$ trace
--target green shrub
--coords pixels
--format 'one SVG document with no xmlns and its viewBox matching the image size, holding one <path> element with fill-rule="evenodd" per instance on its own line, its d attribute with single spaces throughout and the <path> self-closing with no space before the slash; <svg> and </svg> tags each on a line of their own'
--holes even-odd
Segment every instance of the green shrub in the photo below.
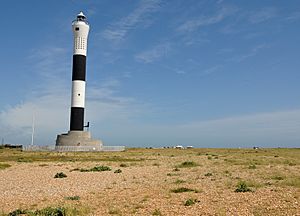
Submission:
<svg viewBox="0 0 300 216">
<path fill-rule="evenodd" d="M 123 163 L 119 165 L 121 166 L 119 167 L 128 167 L 128 165 Z"/>
<path fill-rule="evenodd" d="M 189 199 L 185 201 L 184 206 L 189 206 L 193 205 L 197 202 L 200 202 L 196 199 Z"/>
<path fill-rule="evenodd" d="M 122 170 L 120 169 L 118 169 L 113 172 L 115 173 L 122 173 Z"/>
<path fill-rule="evenodd" d="M 80 197 L 78 196 L 72 196 L 68 197 L 65 197 L 66 200 L 80 200 Z"/>
<path fill-rule="evenodd" d="M 39 216 L 65 216 L 66 214 L 66 209 L 62 207 L 48 207 L 43 209 L 34 211 L 24 210 L 18 209 L 9 213 L 8 216 L 17 216 L 22 215 Z"/>
<path fill-rule="evenodd" d="M 90 169 L 79 169 L 80 172 L 96 172 L 107 171 L 111 171 L 111 168 L 107 166 L 96 166 Z"/>
<path fill-rule="evenodd" d="M 198 192 L 200 191 L 197 190 L 184 187 L 179 187 L 181 188 L 172 189 L 171 192 L 176 193 L 191 192 L 199 193 Z"/>
<path fill-rule="evenodd" d="M 15 210 L 9 213 L 8 216 L 17 216 L 27 214 L 27 211 L 26 210 L 18 209 L 16 210 Z"/>
<path fill-rule="evenodd" d="M 214 174 L 210 173 L 206 173 L 206 174 L 203 175 L 205 176 L 212 176 Z"/>
<path fill-rule="evenodd" d="M 256 165 L 255 164 L 251 164 L 251 166 L 250 164 L 248 168 L 251 169 L 256 169 Z"/>
<path fill-rule="evenodd" d="M 55 178 L 65 178 L 68 176 L 62 172 L 58 173 L 56 173 L 54 177 Z"/>
<path fill-rule="evenodd" d="M 237 187 L 235 191 L 236 192 L 251 192 L 252 191 L 248 186 L 246 182 L 242 181 L 240 181 L 237 185 Z"/>
<path fill-rule="evenodd" d="M 198 166 L 198 164 L 192 161 L 186 161 L 182 163 L 177 167 L 180 168 L 186 168 Z"/>
<path fill-rule="evenodd" d="M 105 171 L 109 171 L 112 169 L 110 167 L 106 166 L 96 166 L 90 169 L 90 171 L 94 172 Z"/>
<path fill-rule="evenodd" d="M 38 210 L 33 213 L 33 215 L 40 216 L 40 215 L 43 216 L 65 216 L 66 214 L 66 209 L 62 207 L 48 207 L 41 210 Z"/>
<path fill-rule="evenodd" d="M 179 179 L 178 179 L 173 183 L 177 184 L 181 184 L 186 182 L 186 181 Z"/>
<path fill-rule="evenodd" d="M 162 214 L 159 209 L 155 209 L 153 213 L 151 214 L 154 216 L 161 216 Z"/>
<path fill-rule="evenodd" d="M 3 169 L 5 169 L 11 167 L 11 165 L 9 164 L 4 163 L 0 163 L 0 170 Z"/>
</svg>

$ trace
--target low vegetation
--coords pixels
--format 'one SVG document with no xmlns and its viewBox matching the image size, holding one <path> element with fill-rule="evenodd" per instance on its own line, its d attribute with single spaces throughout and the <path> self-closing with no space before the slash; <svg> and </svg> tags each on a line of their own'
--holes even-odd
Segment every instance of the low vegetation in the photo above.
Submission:
<svg viewBox="0 0 300 216">
<path fill-rule="evenodd" d="M 86 215 L 89 211 L 87 208 L 81 207 L 72 208 L 70 207 L 46 207 L 46 208 L 38 210 L 31 210 L 17 209 L 7 214 L 7 216 L 19 216 L 23 215 L 30 216 L 74 216 L 74 215 L 78 216 L 82 216 Z"/>
<path fill-rule="evenodd" d="M 0 163 L 0 170 L 5 169 L 11 167 L 11 165 L 6 163 Z"/>
<path fill-rule="evenodd" d="M 193 192 L 198 193 L 199 191 L 199 190 L 183 187 L 179 187 L 181 188 L 172 189 L 171 192 L 176 193 Z"/>
<path fill-rule="evenodd" d="M 122 173 L 122 170 L 120 169 L 118 169 L 113 172 L 115 173 Z"/>
<path fill-rule="evenodd" d="M 192 161 L 186 161 L 177 166 L 177 168 L 187 168 L 199 166 L 196 162 Z"/>
<path fill-rule="evenodd" d="M 300 166 L 300 149 L 187 149 L 183 150 L 165 149 L 130 149 L 123 152 L 75 152 L 71 153 L 45 152 L 22 152 L 16 149 L 0 149 L 0 179 L 9 179 L 15 184 L 11 186 L 4 181 L 1 188 L 0 203 L 0 215 L 34 215 L 89 215 L 88 213 L 82 214 L 77 205 L 86 205 L 90 210 L 90 215 L 192 215 L 199 206 L 204 215 L 225 215 L 228 211 L 241 215 L 247 214 L 252 215 L 298 215 L 300 198 L 297 192 L 300 188 L 299 170 Z M 37 189 L 26 188 L 30 197 L 26 204 L 21 202 L 18 195 L 14 198 L 18 191 L 10 194 L 10 190 L 20 187 L 27 187 L 27 181 L 36 183 Z M 38 185 L 48 180 L 54 183 L 53 189 L 57 196 L 53 199 L 46 192 L 48 185 Z M 58 204 L 74 205 L 71 207 L 52 207 L 40 209 L 45 206 Z M 81 187 L 74 187 L 70 190 L 66 190 L 73 180 Z M 22 185 L 15 186 L 20 182 L 13 181 L 22 176 Z M 58 178 L 66 177 L 64 173 L 68 175 L 67 179 L 53 179 L 55 172 Z M 65 188 L 60 192 L 55 187 Z M 38 178 L 32 178 L 32 172 L 38 172 L 33 174 Z M 27 170 L 30 174 L 27 179 Z M 201 193 L 203 188 L 206 193 Z M 88 196 L 84 192 L 88 190 Z M 267 208 L 270 212 L 265 212 Z"/>
<path fill-rule="evenodd" d="M 88 169 L 83 168 L 79 169 L 73 169 L 72 171 L 88 172 L 98 172 L 107 171 L 111 171 L 111 168 L 107 166 L 95 166 L 95 167 Z"/>
<path fill-rule="evenodd" d="M 71 201 L 76 200 L 80 200 L 80 196 L 68 196 L 70 197 L 65 197 L 66 200 L 73 200 Z"/>
<path fill-rule="evenodd" d="M 54 178 L 66 178 L 67 176 L 65 173 L 61 172 L 55 174 Z"/>
<path fill-rule="evenodd" d="M 154 216 L 162 216 L 162 214 L 160 210 L 159 209 L 155 209 L 152 214 Z"/>
<path fill-rule="evenodd" d="M 249 187 L 247 183 L 244 181 L 240 181 L 239 183 L 238 181 L 237 188 L 236 187 L 235 192 L 250 192 L 252 191 Z"/>
<path fill-rule="evenodd" d="M 191 199 L 187 199 L 184 204 L 184 206 L 189 206 L 193 205 L 198 202 L 200 202 L 196 199 L 193 199 L 189 198 Z"/>
</svg>

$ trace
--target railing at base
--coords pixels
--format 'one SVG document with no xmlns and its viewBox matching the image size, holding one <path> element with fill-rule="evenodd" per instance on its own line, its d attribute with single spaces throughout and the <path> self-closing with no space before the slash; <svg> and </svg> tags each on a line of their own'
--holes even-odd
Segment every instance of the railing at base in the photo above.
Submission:
<svg viewBox="0 0 300 216">
<path fill-rule="evenodd" d="M 125 146 L 101 146 L 97 147 L 93 146 L 34 146 L 30 145 L 24 146 L 23 144 L 22 149 L 24 151 L 49 151 L 68 152 L 98 152 L 103 151 L 107 152 L 114 151 L 123 151 L 125 150 Z"/>
</svg>

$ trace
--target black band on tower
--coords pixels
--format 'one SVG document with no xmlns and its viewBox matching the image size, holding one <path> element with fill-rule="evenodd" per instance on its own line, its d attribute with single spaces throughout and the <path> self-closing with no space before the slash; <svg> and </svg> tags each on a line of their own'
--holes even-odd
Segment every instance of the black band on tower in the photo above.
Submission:
<svg viewBox="0 0 300 216">
<path fill-rule="evenodd" d="M 72 77 L 72 81 L 77 80 L 85 81 L 86 73 L 86 56 L 82 55 L 73 55 L 73 64 Z"/>
<path fill-rule="evenodd" d="M 76 131 L 82 131 L 84 130 L 83 125 L 84 127 L 84 108 L 76 107 L 71 107 L 71 112 L 70 129 L 71 131 L 75 130 Z"/>
</svg>

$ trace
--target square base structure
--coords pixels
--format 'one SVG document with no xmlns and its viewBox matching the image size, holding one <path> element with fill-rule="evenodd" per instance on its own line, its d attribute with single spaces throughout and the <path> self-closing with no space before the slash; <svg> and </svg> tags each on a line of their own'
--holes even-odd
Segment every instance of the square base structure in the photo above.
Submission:
<svg viewBox="0 0 300 216">
<path fill-rule="evenodd" d="M 95 140 L 91 138 L 91 133 L 88 131 L 70 131 L 66 134 L 57 135 L 56 144 L 55 149 L 59 151 L 101 151 L 102 149 L 103 144 L 101 140 Z"/>
</svg>

